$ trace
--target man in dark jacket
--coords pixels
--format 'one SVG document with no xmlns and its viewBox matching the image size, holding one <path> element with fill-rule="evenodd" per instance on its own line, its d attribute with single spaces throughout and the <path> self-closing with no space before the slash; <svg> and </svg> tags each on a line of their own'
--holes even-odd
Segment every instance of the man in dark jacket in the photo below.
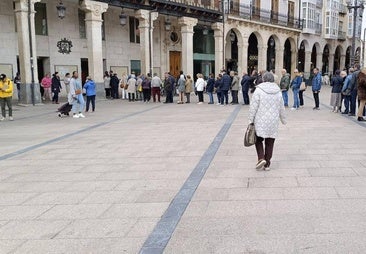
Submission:
<svg viewBox="0 0 366 254">
<path fill-rule="evenodd" d="M 119 80 L 117 76 L 117 73 L 114 73 L 111 77 L 110 81 L 111 91 L 111 98 L 113 99 L 117 99 L 119 98 L 118 93 Z"/>
<path fill-rule="evenodd" d="M 62 88 L 59 75 L 58 72 L 55 72 L 53 75 L 51 86 L 51 90 L 53 94 L 52 103 L 55 104 L 59 104 L 58 99 L 58 95 L 60 92 Z"/>
<path fill-rule="evenodd" d="M 349 86 L 351 91 L 350 100 L 350 111 L 348 115 L 351 116 L 355 116 L 356 108 L 357 93 L 358 81 L 358 76 L 360 72 L 360 67 L 357 63 L 354 67 L 354 71 L 352 75 L 352 78 L 350 82 L 350 86 Z"/>
<path fill-rule="evenodd" d="M 254 80 L 253 78 L 249 76 L 247 72 L 244 71 L 243 74 L 242 81 L 241 79 L 241 84 L 243 96 L 243 105 L 249 105 L 250 103 L 249 97 L 248 92 L 249 94 L 249 88 L 251 87 Z"/>
<path fill-rule="evenodd" d="M 225 72 L 227 71 L 223 71 L 223 75 L 220 89 L 221 91 L 221 104 L 223 107 L 224 103 L 224 98 L 225 100 L 225 104 L 228 105 L 228 92 L 231 86 L 232 81 L 231 80 L 230 76 Z"/>
<path fill-rule="evenodd" d="M 175 79 L 167 72 L 166 74 L 165 72 L 164 89 L 166 93 L 166 101 L 163 103 L 173 103 L 173 94 L 175 87 L 174 82 L 175 84 Z"/>
<path fill-rule="evenodd" d="M 314 74 L 314 76 L 312 82 L 312 87 L 313 95 L 315 103 L 315 107 L 312 109 L 316 110 L 319 110 L 319 95 L 321 88 L 322 83 L 322 79 L 321 74 L 318 68 L 314 68 L 313 72 Z"/>
</svg>

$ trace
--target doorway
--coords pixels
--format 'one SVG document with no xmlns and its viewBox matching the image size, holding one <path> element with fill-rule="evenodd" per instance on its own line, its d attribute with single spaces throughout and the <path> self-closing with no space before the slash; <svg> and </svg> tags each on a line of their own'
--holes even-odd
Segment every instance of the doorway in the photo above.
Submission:
<svg viewBox="0 0 366 254">
<path fill-rule="evenodd" d="M 89 74 L 88 63 L 88 59 L 86 58 L 81 58 L 81 77 L 80 75 L 81 79 L 83 85 L 84 84 L 86 80 L 86 78 Z"/>
<path fill-rule="evenodd" d="M 174 77 L 178 77 L 180 73 L 181 69 L 182 71 L 181 64 L 181 52 L 177 51 L 171 51 L 169 52 L 170 74 Z M 191 75 L 193 75 L 192 73 Z"/>
</svg>

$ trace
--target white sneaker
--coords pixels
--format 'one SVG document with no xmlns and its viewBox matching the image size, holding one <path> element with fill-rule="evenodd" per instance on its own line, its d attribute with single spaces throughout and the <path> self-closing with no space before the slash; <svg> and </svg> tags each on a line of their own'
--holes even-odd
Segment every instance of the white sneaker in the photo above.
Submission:
<svg viewBox="0 0 366 254">
<path fill-rule="evenodd" d="M 73 118 L 79 118 L 79 115 L 77 114 L 75 114 L 74 113 Z"/>
<path fill-rule="evenodd" d="M 85 118 L 85 116 L 81 113 L 80 113 L 77 115 L 81 118 Z"/>
<path fill-rule="evenodd" d="M 14 120 L 13 117 L 9 117 L 9 120 L 12 121 Z"/>
<path fill-rule="evenodd" d="M 264 167 L 265 172 L 266 171 L 270 171 L 270 167 Z"/>
<path fill-rule="evenodd" d="M 293 107 L 292 106 L 291 110 L 297 110 L 297 108 Z"/>
<path fill-rule="evenodd" d="M 5 119 L 6 118 L 2 117 L 1 116 L 0 121 L 4 121 Z"/>
</svg>

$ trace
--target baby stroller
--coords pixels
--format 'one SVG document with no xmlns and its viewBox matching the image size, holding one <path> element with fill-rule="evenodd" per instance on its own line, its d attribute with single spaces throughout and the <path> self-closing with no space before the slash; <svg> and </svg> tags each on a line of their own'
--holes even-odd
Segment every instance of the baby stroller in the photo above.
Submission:
<svg viewBox="0 0 366 254">
<path fill-rule="evenodd" d="M 64 104 L 60 107 L 59 107 L 57 111 L 59 112 L 58 115 L 59 117 L 68 116 L 69 116 L 69 112 L 71 111 L 72 107 L 72 105 L 67 102 L 67 103 Z"/>
</svg>

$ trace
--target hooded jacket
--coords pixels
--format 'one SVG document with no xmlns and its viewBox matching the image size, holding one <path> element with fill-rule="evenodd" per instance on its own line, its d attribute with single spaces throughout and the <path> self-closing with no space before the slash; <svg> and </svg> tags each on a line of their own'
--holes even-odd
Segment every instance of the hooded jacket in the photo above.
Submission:
<svg viewBox="0 0 366 254">
<path fill-rule="evenodd" d="M 95 84 L 93 80 L 89 80 L 85 83 L 84 88 L 86 91 L 86 96 L 91 96 L 96 95 L 96 88 Z"/>
<path fill-rule="evenodd" d="M 286 124 L 285 111 L 284 104 L 281 91 L 277 84 L 269 82 L 265 82 L 258 85 L 252 97 L 249 113 L 249 123 L 254 123 L 256 131 L 257 136 L 264 138 L 276 138 L 278 130 L 279 123 L 280 119 L 283 124 Z"/>
<path fill-rule="evenodd" d="M 3 98 L 12 97 L 13 91 L 13 83 L 9 78 L 5 78 L 5 80 L 0 80 L 0 98 Z M 3 88 L 5 88 L 5 91 L 3 91 Z"/>
</svg>

